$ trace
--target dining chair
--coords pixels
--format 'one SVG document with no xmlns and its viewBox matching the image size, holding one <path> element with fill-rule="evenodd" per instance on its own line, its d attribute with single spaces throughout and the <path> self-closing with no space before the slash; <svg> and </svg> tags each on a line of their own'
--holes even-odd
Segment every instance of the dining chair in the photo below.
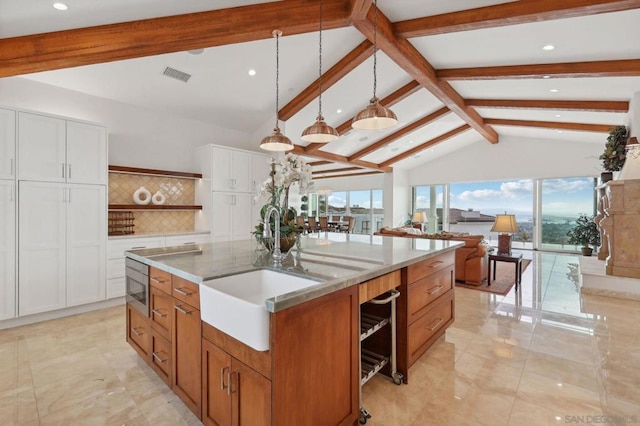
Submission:
<svg viewBox="0 0 640 426">
<path fill-rule="evenodd" d="M 307 232 L 307 230 L 308 226 L 303 216 L 297 216 L 296 219 L 296 224 L 301 227 L 303 228 L 303 232 Z"/>
<path fill-rule="evenodd" d="M 339 228 L 340 232 L 342 232 L 351 233 L 353 230 L 355 226 L 355 218 L 350 216 L 344 216 L 343 218 L 343 222 L 340 226 Z"/>
<path fill-rule="evenodd" d="M 315 232 L 319 230 L 317 222 L 315 217 L 309 217 L 308 220 L 308 232 Z"/>
<path fill-rule="evenodd" d="M 320 217 L 319 218 L 319 230 L 322 231 L 329 231 L 328 219 L 327 216 L 322 216 Z"/>
</svg>

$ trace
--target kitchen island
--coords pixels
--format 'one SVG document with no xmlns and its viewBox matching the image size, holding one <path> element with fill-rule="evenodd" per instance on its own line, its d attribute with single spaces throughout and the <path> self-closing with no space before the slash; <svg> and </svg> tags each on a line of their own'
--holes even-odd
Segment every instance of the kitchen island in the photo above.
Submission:
<svg viewBox="0 0 640 426">
<path fill-rule="evenodd" d="M 166 248 L 136 250 L 125 253 L 128 258 L 149 266 L 149 315 L 127 303 L 127 337 L 129 342 L 205 424 L 295 424 L 352 425 L 357 423 L 359 415 L 360 357 L 360 306 L 370 299 L 393 289 L 399 289 L 397 321 L 397 349 L 398 369 L 407 381 L 409 367 L 441 335 L 454 319 L 453 274 L 454 251 L 461 243 L 448 241 L 323 233 L 301 238 L 301 242 L 278 267 L 274 267 L 269 253 L 258 249 L 254 240 L 199 245 L 190 249 Z M 274 295 L 264 300 L 264 310 L 269 317 L 267 350 L 259 350 L 207 323 L 207 311 L 216 310 L 216 306 L 202 296 L 210 293 L 210 286 L 224 278 L 259 270 L 268 270 L 310 280 L 304 288 Z M 388 330 L 371 341 L 372 348 L 389 357 Z"/>
</svg>

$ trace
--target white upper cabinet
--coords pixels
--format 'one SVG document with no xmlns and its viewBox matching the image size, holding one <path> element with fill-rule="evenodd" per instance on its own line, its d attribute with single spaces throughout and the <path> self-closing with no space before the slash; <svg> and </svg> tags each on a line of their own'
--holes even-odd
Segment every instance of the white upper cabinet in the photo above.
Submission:
<svg viewBox="0 0 640 426">
<path fill-rule="evenodd" d="M 66 170 L 66 125 L 65 120 L 41 115 L 18 112 L 18 148 L 19 152 L 18 179 L 25 180 L 60 182 L 65 182 Z"/>
<path fill-rule="evenodd" d="M 18 149 L 19 155 L 18 178 L 22 180 L 99 184 L 107 184 L 107 136 L 105 127 L 89 124 L 76 122 L 53 117 L 23 112 L 18 112 Z"/>
<path fill-rule="evenodd" d="M 72 183 L 103 184 L 107 185 L 107 133 L 106 128 L 100 126 L 89 124 L 70 121 L 66 121 L 67 142 L 66 148 L 67 182 Z"/>
<path fill-rule="evenodd" d="M 15 111 L 3 109 L 0 108 L 0 179 L 12 179 L 15 177 L 16 157 L 15 153 L 16 145 L 15 135 L 16 137 Z"/>
<path fill-rule="evenodd" d="M 16 241 L 16 222 L 15 218 L 16 210 L 16 203 L 15 182 L 8 180 L 0 180 L 0 320 L 12 318 L 16 317 L 16 249 L 15 245 Z"/>
<path fill-rule="evenodd" d="M 252 188 L 251 169 L 251 154 L 247 152 L 233 150 L 222 148 L 212 147 L 212 162 L 211 183 L 213 191 L 251 192 Z"/>
</svg>

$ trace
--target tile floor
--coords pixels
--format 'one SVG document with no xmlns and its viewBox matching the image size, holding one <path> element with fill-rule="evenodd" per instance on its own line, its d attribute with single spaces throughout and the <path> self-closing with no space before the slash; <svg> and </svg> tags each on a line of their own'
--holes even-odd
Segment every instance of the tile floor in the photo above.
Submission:
<svg viewBox="0 0 640 426">
<path fill-rule="evenodd" d="M 466 289 L 456 289 L 456 321 L 443 337 L 411 368 L 411 384 L 397 386 L 382 376 L 376 376 L 363 387 L 364 406 L 374 415 L 367 424 L 389 426 L 412 425 L 475 425 L 640 424 L 640 302 L 591 296 L 579 296 L 576 287 L 576 256 L 523 252 L 535 260 L 524 273 L 522 290 L 503 297 Z M 0 425 L 180 425 L 201 424 L 124 341 L 124 308 L 118 307 L 22 327 L 0 331 Z"/>
</svg>

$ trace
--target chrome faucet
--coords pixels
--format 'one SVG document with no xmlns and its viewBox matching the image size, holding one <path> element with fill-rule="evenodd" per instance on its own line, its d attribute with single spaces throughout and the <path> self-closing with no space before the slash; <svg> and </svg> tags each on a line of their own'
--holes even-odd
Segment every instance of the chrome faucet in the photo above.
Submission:
<svg viewBox="0 0 640 426">
<path fill-rule="evenodd" d="M 280 214 L 278 209 L 274 206 L 270 206 L 266 211 L 264 216 L 263 231 L 263 238 L 274 238 L 273 252 L 272 256 L 273 260 L 273 265 L 277 267 L 281 265 L 282 257 L 280 246 Z M 275 214 L 275 235 L 272 235 L 270 227 L 270 218 L 272 214 Z"/>
</svg>

